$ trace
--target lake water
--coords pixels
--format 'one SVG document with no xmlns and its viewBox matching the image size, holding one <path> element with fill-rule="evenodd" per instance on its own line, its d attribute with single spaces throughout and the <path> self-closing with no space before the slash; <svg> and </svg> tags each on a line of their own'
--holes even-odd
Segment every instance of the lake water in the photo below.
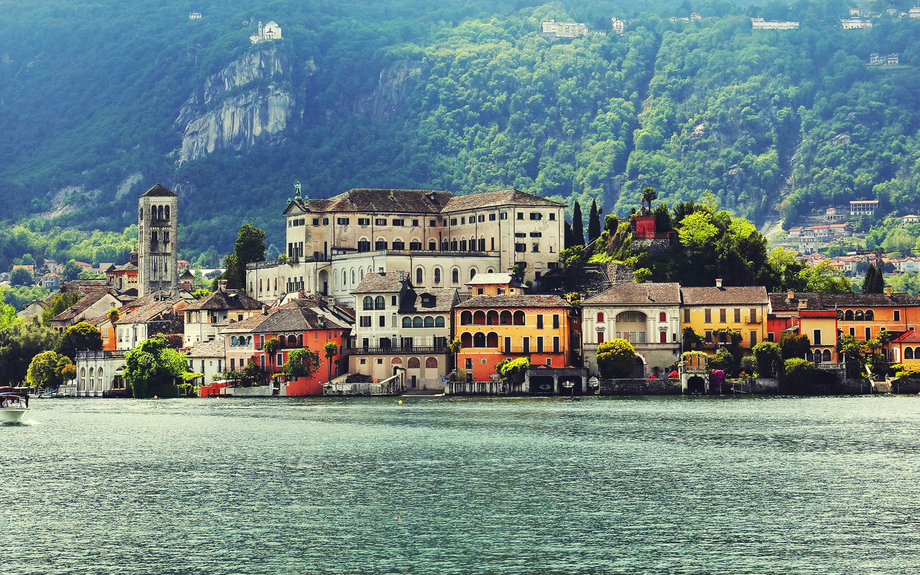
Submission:
<svg viewBox="0 0 920 575">
<path fill-rule="evenodd" d="M 34 400 L 24 425 L 1 425 L 0 573 L 9 574 L 117 573 L 330 573 L 533 574 L 556 573 L 918 573 L 920 562 L 920 396 L 877 396 L 848 398 L 670 398 L 492 399 L 408 398 L 340 399 L 204 400 Z"/>
</svg>

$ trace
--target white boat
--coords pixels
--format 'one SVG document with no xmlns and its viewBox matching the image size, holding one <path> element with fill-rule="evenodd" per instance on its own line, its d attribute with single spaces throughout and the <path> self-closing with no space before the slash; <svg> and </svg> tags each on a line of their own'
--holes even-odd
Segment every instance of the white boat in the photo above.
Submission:
<svg viewBox="0 0 920 575">
<path fill-rule="evenodd" d="M 17 423 L 21 421 L 28 410 L 28 395 L 15 392 L 0 392 L 0 422 L 5 423 Z"/>
</svg>

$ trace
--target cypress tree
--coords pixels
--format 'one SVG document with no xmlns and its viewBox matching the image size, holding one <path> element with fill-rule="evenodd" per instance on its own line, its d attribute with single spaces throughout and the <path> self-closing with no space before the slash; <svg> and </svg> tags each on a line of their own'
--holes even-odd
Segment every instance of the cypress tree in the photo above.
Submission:
<svg viewBox="0 0 920 575">
<path fill-rule="evenodd" d="M 589 213 L 588 232 L 588 243 L 592 242 L 598 238 L 601 234 L 600 214 L 596 204 L 596 200 L 592 200 L 591 208 Z"/>
<path fill-rule="evenodd" d="M 862 286 L 862 293 L 881 293 L 875 291 L 876 284 L 877 272 L 874 264 L 870 264 L 866 272 Z"/>
<path fill-rule="evenodd" d="M 574 204 L 572 227 L 573 232 L 572 239 L 572 245 L 584 245 L 585 243 L 583 218 L 579 202 L 576 200 Z"/>
<path fill-rule="evenodd" d="M 873 293 L 877 293 L 879 294 L 884 293 L 885 287 L 884 275 L 881 266 L 877 266 L 875 278 L 873 288 Z"/>
<path fill-rule="evenodd" d="M 572 245 L 573 237 L 573 233 L 571 224 L 567 220 L 564 223 L 564 249 L 569 249 Z"/>
</svg>

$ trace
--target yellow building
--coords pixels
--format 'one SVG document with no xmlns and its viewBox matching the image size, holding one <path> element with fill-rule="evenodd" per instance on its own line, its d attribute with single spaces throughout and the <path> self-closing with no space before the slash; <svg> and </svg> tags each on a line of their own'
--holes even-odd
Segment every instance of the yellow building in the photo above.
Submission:
<svg viewBox="0 0 920 575">
<path fill-rule="evenodd" d="M 707 352 L 715 352 L 718 343 L 730 343 L 730 339 L 724 330 L 732 330 L 741 333 L 741 348 L 750 349 L 766 337 L 766 323 L 769 306 L 769 302 L 766 290 L 763 286 L 749 287 L 723 287 L 718 279 L 716 287 L 682 287 L 681 329 L 690 327 L 702 335 L 705 343 L 704 348 Z"/>
</svg>

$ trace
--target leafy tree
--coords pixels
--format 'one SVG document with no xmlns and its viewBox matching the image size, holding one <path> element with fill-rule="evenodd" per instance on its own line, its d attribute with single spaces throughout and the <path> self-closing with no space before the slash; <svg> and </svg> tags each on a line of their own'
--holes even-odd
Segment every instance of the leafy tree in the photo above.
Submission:
<svg viewBox="0 0 920 575">
<path fill-rule="evenodd" d="M 43 326 L 36 321 L 22 321 L 0 328 L 0 382 L 7 384 L 16 384 L 26 378 L 29 365 L 33 357 L 42 352 L 52 350 L 58 338 L 58 334 L 53 329 Z"/>
<path fill-rule="evenodd" d="M 596 200 L 592 200 L 592 202 L 589 214 L 588 231 L 588 243 L 594 242 L 601 235 L 600 214 L 596 204 Z"/>
<path fill-rule="evenodd" d="M 192 295 L 198 300 L 202 299 L 206 297 L 211 294 L 211 292 L 205 288 L 201 288 L 194 291 Z"/>
<path fill-rule="evenodd" d="M 318 354 L 308 349 L 302 348 L 291 351 L 288 355 L 288 361 L 284 367 L 284 371 L 287 376 L 292 378 L 301 377 L 312 377 L 319 368 L 321 364 L 321 360 Z"/>
<path fill-rule="evenodd" d="M 502 382 L 507 384 L 512 382 L 516 376 L 522 375 L 531 365 L 529 357 L 520 357 L 518 358 L 506 358 L 495 365 L 496 370 L 499 374 Z"/>
<path fill-rule="evenodd" d="M 572 224 L 572 246 L 585 245 L 584 228 L 581 209 L 579 202 L 576 200 L 574 204 Z"/>
<path fill-rule="evenodd" d="M 756 360 L 757 372 L 760 376 L 769 378 L 777 376 L 782 365 L 783 359 L 782 351 L 779 345 L 773 342 L 767 341 L 762 341 L 751 349 Z"/>
<path fill-rule="evenodd" d="M 246 264 L 265 260 L 266 244 L 265 240 L 266 236 L 265 232 L 252 224 L 252 217 L 250 221 L 241 227 L 236 241 L 234 245 L 235 264 L 234 271 L 238 276 L 233 278 L 236 287 L 245 289 Z M 228 264 L 227 269 L 228 288 L 232 279 L 228 275 L 232 272 Z"/>
<path fill-rule="evenodd" d="M 120 319 L 121 315 L 120 311 L 116 308 L 112 308 L 106 313 L 106 317 L 111 321 L 114 322 Z"/>
<path fill-rule="evenodd" d="M 72 281 L 78 279 L 83 269 L 82 267 L 76 264 L 75 260 L 71 260 L 67 262 L 61 274 L 61 280 L 67 282 Z"/>
<path fill-rule="evenodd" d="M 51 304 L 48 309 L 43 310 L 42 315 L 42 324 L 49 325 L 52 319 L 73 305 L 81 299 L 82 295 L 77 292 L 70 292 L 68 293 L 63 293 L 53 298 Z"/>
<path fill-rule="evenodd" d="M 148 398 L 157 396 L 172 397 L 177 395 L 177 390 L 174 384 L 175 379 L 189 372 L 187 361 L 180 352 L 168 348 L 164 338 L 154 337 L 144 341 L 137 347 L 125 355 L 125 369 L 124 376 L 131 384 L 134 398 Z"/>
<path fill-rule="evenodd" d="M 9 281 L 11 286 L 31 286 L 34 282 L 32 275 L 26 268 L 18 267 L 12 270 Z"/>
<path fill-rule="evenodd" d="M 703 336 L 697 332 L 690 326 L 683 328 L 682 335 L 683 348 L 685 352 L 693 351 L 695 345 L 697 349 L 701 349 L 704 344 Z"/>
<path fill-rule="evenodd" d="M 36 355 L 30 363 L 26 377 L 26 381 L 30 387 L 43 388 L 57 387 L 63 382 L 64 378 L 63 371 L 68 366 L 72 366 L 70 359 L 53 351 L 46 351 Z M 74 365 L 72 370 L 75 376 L 76 370 Z M 68 374 L 72 371 L 67 369 Z"/>
<path fill-rule="evenodd" d="M 636 360 L 638 356 L 630 342 L 625 339 L 619 338 L 600 343 L 598 347 L 596 358 L 598 367 L 603 378 L 621 378 L 630 376 L 636 368 Z"/>
<path fill-rule="evenodd" d="M 781 336 L 779 345 L 781 349 L 783 359 L 799 358 L 804 359 L 811 348 L 810 339 L 805 335 L 785 332 Z"/>
<path fill-rule="evenodd" d="M 102 338 L 100 330 L 93 325 L 87 322 L 81 322 L 66 329 L 55 347 L 55 351 L 60 354 L 70 358 L 72 362 L 76 359 L 77 351 L 90 350 L 102 350 Z"/>
<path fill-rule="evenodd" d="M 604 221 L 604 231 L 610 233 L 608 234 L 613 234 L 617 232 L 619 225 L 619 221 L 616 215 L 610 214 L 605 216 Z"/>
</svg>

